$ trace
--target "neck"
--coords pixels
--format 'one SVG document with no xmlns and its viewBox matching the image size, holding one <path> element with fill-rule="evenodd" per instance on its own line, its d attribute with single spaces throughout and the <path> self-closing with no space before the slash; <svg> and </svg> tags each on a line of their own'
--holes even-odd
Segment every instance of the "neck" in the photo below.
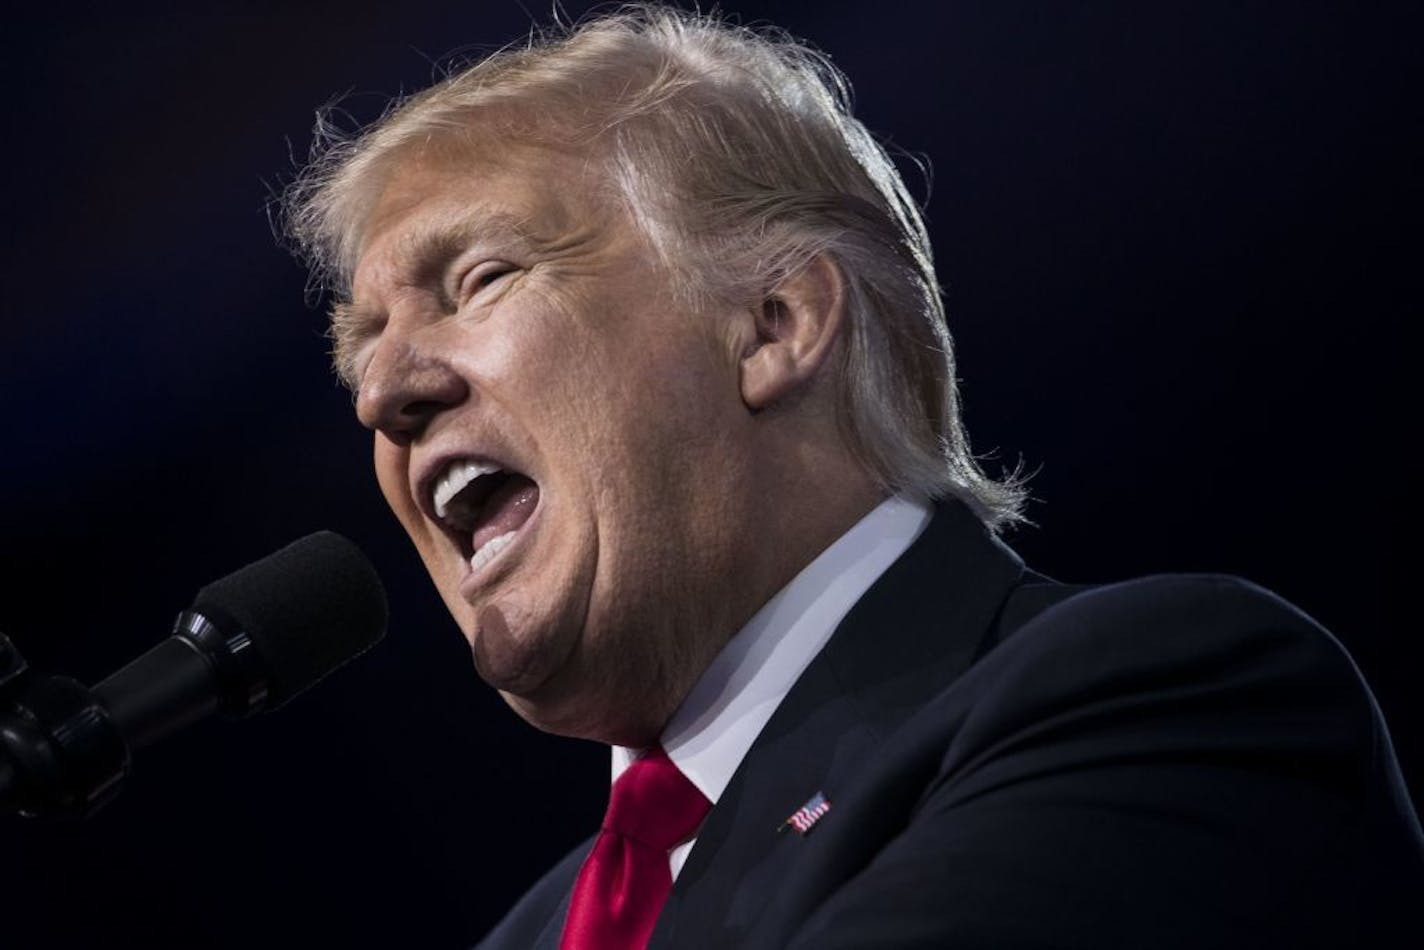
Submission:
<svg viewBox="0 0 1424 950">
<path fill-rule="evenodd" d="M 747 505 L 728 551 L 735 555 L 710 574 L 712 581 L 704 596 L 688 602 L 697 613 L 684 617 L 678 627 L 679 655 L 660 672 L 665 689 L 659 701 L 643 706 L 647 715 L 626 734 L 613 740 L 614 744 L 643 747 L 656 743 L 666 724 L 719 653 L 761 607 L 836 540 L 887 497 L 854 460 L 811 457 L 806 463 L 755 479 L 758 490 L 746 493 Z M 686 636 L 691 629 L 699 632 L 699 636 Z"/>
</svg>

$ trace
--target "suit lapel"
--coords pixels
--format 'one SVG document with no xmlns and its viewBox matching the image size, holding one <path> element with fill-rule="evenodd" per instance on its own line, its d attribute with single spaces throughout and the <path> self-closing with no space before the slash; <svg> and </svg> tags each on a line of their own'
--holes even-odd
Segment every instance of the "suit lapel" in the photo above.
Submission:
<svg viewBox="0 0 1424 950">
<path fill-rule="evenodd" d="M 532 946 L 536 950 L 558 950 L 562 934 L 564 923 L 567 917 L 571 899 L 572 887 L 572 881 L 562 900 L 552 915 L 546 922 Z"/>
<path fill-rule="evenodd" d="M 885 738 L 927 701 L 959 676 L 976 655 L 1005 597 L 1025 571 L 1020 559 L 988 533 L 962 503 L 941 502 L 926 532 L 866 593 L 841 623 L 832 639 L 799 679 L 757 739 L 708 818 L 658 922 L 649 946 L 674 946 L 689 943 L 738 946 L 786 875 L 794 873 L 803 842 L 796 832 L 776 829 L 817 791 L 824 792 L 834 808 L 823 820 L 835 822 L 834 804 L 839 789 L 847 788 Z"/>
</svg>

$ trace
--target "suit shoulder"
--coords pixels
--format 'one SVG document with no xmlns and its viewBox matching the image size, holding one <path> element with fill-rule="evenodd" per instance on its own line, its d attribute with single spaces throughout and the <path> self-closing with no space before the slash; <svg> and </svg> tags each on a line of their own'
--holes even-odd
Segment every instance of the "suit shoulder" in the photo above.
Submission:
<svg viewBox="0 0 1424 950">
<path fill-rule="evenodd" d="M 1208 744 L 1214 739 L 1222 752 L 1234 749 L 1266 759 L 1296 758 L 1330 761 L 1329 774 L 1363 779 L 1382 764 L 1374 758 L 1389 745 L 1377 707 L 1357 667 L 1339 641 L 1305 613 L 1272 592 L 1239 577 L 1216 574 L 1154 575 L 1073 591 L 1043 608 L 1012 631 L 970 671 L 962 685 L 974 697 L 967 725 L 1000 734 L 1034 723 L 1114 723 L 1130 734 L 1146 722 L 1178 730 L 1184 742 Z"/>
<path fill-rule="evenodd" d="M 1187 675 L 1206 674 L 1214 666 L 1315 676 L 1319 686 L 1327 685 L 1365 697 L 1363 679 L 1347 651 L 1335 637 L 1303 611 L 1272 592 L 1243 578 L 1222 574 L 1162 574 L 1074 590 L 1036 613 L 1005 637 L 1006 659 L 1030 662 L 1040 653 L 1079 658 L 1073 666 L 1092 665 L 1107 673 L 1120 668 L 1169 667 Z"/>
<path fill-rule="evenodd" d="M 1271 627 L 1313 632 L 1333 642 L 1333 638 L 1304 612 L 1276 594 L 1244 578 L 1228 574 L 1180 573 L 1150 575 L 1113 583 L 1072 586 L 1052 584 L 1042 586 L 1063 589 L 1066 594 L 1051 599 L 1047 606 L 1029 619 L 1071 623 L 1089 620 L 1099 626 L 1107 622 L 1126 622 L 1152 620 L 1182 623 L 1198 622 L 1210 627 L 1230 626 L 1234 628 L 1257 621 Z"/>
</svg>

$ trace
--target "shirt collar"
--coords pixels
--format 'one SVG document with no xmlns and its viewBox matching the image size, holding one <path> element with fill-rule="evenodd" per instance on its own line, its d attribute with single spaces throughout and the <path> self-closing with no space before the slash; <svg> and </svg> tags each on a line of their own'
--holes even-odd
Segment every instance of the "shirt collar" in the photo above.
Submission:
<svg viewBox="0 0 1424 950">
<path fill-rule="evenodd" d="M 716 657 L 671 718 L 660 740 L 669 757 L 714 805 L 754 741 L 800 675 L 828 641 L 842 619 L 873 583 L 912 545 L 930 521 L 934 509 L 925 501 L 896 495 L 881 503 L 826 549 L 762 607 Z M 613 779 L 637 758 L 640 751 L 615 745 L 612 750 Z"/>
</svg>

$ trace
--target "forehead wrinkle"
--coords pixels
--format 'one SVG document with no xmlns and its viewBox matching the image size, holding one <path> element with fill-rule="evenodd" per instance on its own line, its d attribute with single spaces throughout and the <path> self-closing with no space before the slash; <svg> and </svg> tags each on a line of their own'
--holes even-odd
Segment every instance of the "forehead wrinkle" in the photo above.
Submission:
<svg viewBox="0 0 1424 950">
<path fill-rule="evenodd" d="M 383 274 L 373 285 L 381 297 L 406 288 L 424 288 L 439 284 L 451 261 L 478 241 L 496 251 L 520 244 L 548 252 L 558 252 L 587 242 L 587 229 L 571 229 L 562 208 L 555 216 L 561 226 L 550 239 L 537 237 L 529 226 L 533 213 L 521 215 L 502 210 L 471 209 L 467 206 L 391 236 L 388 249 L 368 264 Z M 333 356 L 339 376 L 354 388 L 353 363 L 357 349 L 370 338 L 380 333 L 388 318 L 387 307 L 379 303 L 356 302 L 353 286 L 351 295 L 332 304 L 327 335 L 333 340 Z"/>
<path fill-rule="evenodd" d="M 531 144 L 492 154 L 482 150 L 471 151 L 471 143 L 461 142 L 442 152 L 423 152 L 396 158 L 363 242 L 369 252 L 372 241 L 385 243 L 388 269 L 406 276 L 432 277 L 431 272 L 477 244 L 555 254 L 581 242 L 585 228 L 608 211 L 604 189 L 610 182 L 606 165 L 584 149 L 572 155 L 561 148 Z M 558 174 L 555 165 L 575 158 L 572 175 Z"/>
<path fill-rule="evenodd" d="M 392 246 L 392 258 L 397 272 L 410 275 L 409 283 L 424 284 L 435 278 L 447 263 L 476 243 L 501 248 L 516 244 L 534 243 L 533 235 L 527 225 L 528 216 L 520 216 L 501 211 L 485 212 L 457 212 L 442 220 L 423 224 L 401 235 Z"/>
</svg>

